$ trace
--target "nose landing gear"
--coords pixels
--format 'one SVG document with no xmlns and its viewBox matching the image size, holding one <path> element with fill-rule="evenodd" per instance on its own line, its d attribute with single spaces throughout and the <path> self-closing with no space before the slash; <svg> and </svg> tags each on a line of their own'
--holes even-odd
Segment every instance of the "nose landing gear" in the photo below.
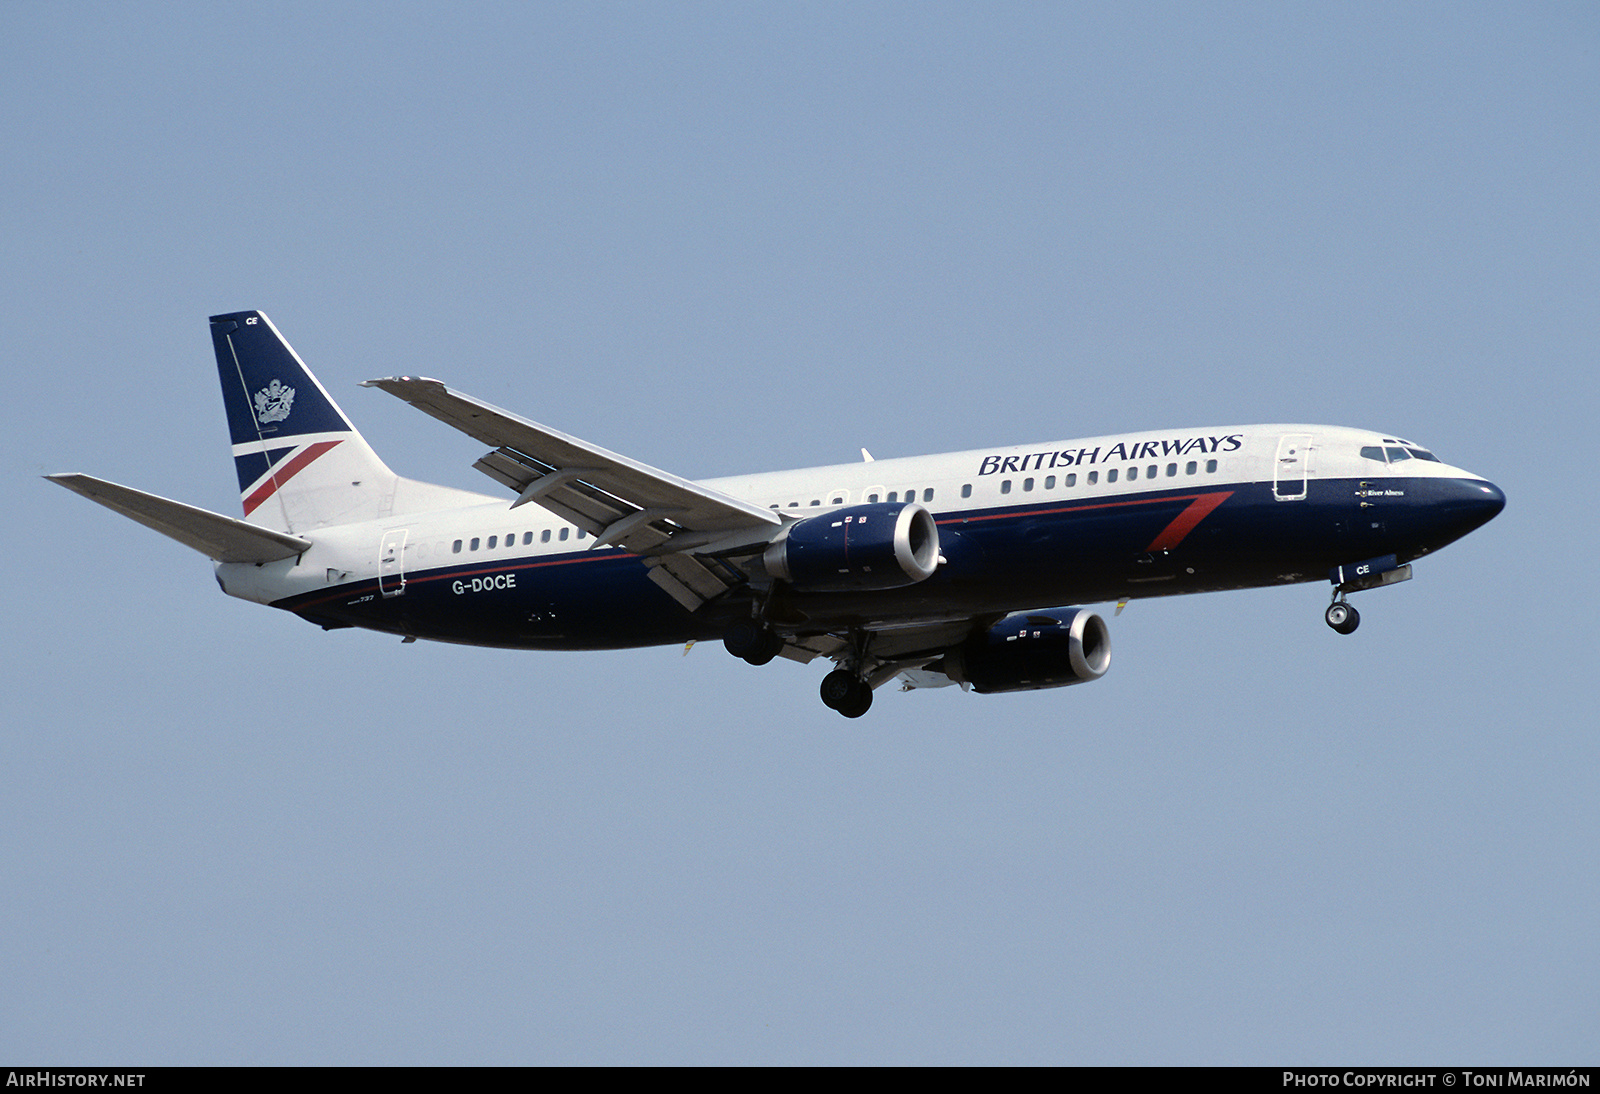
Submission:
<svg viewBox="0 0 1600 1094">
<path fill-rule="evenodd" d="M 1339 634 L 1348 635 L 1356 630 L 1360 622 L 1360 616 L 1356 609 L 1341 598 L 1330 604 L 1325 613 L 1325 620 L 1329 626 Z"/>
<path fill-rule="evenodd" d="M 1328 577 L 1334 587 L 1333 601 L 1325 611 L 1325 622 L 1339 634 L 1350 634 L 1356 630 L 1361 620 L 1357 611 L 1344 601 L 1347 593 L 1381 587 L 1409 580 L 1412 576 L 1411 564 L 1401 564 L 1396 556 L 1392 554 L 1332 568 Z"/>
</svg>

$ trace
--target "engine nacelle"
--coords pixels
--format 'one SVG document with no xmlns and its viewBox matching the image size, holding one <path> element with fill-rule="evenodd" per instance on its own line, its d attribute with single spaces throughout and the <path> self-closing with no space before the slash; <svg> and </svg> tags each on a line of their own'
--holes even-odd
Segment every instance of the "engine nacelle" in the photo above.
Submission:
<svg viewBox="0 0 1600 1094">
<path fill-rule="evenodd" d="M 1111 652 L 1108 627 L 1099 615 L 1084 608 L 1020 613 L 1007 617 L 982 634 L 976 634 L 946 655 L 941 666 L 946 675 L 982 694 L 1062 687 L 1098 679 L 1110 668 Z"/>
<path fill-rule="evenodd" d="M 930 511 L 919 503 L 875 503 L 847 507 L 789 524 L 766 548 L 763 558 L 768 573 L 806 592 L 839 592 L 898 588 L 924 581 L 933 574 L 940 560 L 938 527 Z"/>
</svg>

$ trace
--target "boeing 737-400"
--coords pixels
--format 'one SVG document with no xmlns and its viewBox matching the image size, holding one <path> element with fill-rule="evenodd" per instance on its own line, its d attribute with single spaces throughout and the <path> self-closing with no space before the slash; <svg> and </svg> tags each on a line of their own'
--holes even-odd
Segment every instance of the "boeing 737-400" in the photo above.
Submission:
<svg viewBox="0 0 1600 1094">
<path fill-rule="evenodd" d="M 423 377 L 367 380 L 489 447 L 474 466 L 508 492 L 498 497 L 400 478 L 383 463 L 264 314 L 247 310 L 210 319 L 245 519 L 224 516 L 78 473 L 48 478 L 209 556 L 226 594 L 284 609 L 325 628 L 362 627 L 415 638 L 523 649 L 606 649 L 718 639 L 748 663 L 824 658 L 835 665 L 820 685 L 824 704 L 850 718 L 865 713 L 878 686 L 898 677 L 906 687 L 958 685 L 983 693 L 1060 687 L 1098 679 L 1110 666 L 1109 629 L 1100 615 L 1076 605 L 1319 581 L 1332 583 L 1326 623 L 1346 635 L 1360 620 L 1347 594 L 1409 579 L 1413 562 L 1482 526 L 1505 506 L 1500 489 L 1401 437 L 1341 426 L 1265 425 L 1174 429 L 926 456 L 863 462 L 692 482 L 502 410 Z"/>
</svg>

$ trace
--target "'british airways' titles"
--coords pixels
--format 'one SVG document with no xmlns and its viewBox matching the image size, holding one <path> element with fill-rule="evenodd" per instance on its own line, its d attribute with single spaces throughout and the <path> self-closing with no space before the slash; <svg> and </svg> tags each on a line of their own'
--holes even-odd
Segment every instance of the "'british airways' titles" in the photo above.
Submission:
<svg viewBox="0 0 1600 1094">
<path fill-rule="evenodd" d="M 989 455 L 982 460 L 978 474 L 985 475 L 1002 472 L 1018 473 L 1049 468 L 1068 467 L 1117 461 L 1128 461 L 1235 451 L 1242 447 L 1242 434 L 1229 434 L 1219 437 L 1201 436 L 1171 440 L 1119 442 L 1112 446 L 1087 449 L 1037 452 L 1011 456 Z"/>
</svg>

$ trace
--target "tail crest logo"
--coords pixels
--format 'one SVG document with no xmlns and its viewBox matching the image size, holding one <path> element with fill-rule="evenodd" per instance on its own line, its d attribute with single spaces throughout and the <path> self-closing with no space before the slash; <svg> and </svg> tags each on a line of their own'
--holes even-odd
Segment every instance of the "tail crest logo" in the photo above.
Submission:
<svg viewBox="0 0 1600 1094">
<path fill-rule="evenodd" d="M 258 423 L 266 424 L 284 420 L 289 416 L 296 389 L 283 385 L 279 379 L 273 379 L 267 387 L 257 392 L 254 397 L 255 412 Z"/>
</svg>

